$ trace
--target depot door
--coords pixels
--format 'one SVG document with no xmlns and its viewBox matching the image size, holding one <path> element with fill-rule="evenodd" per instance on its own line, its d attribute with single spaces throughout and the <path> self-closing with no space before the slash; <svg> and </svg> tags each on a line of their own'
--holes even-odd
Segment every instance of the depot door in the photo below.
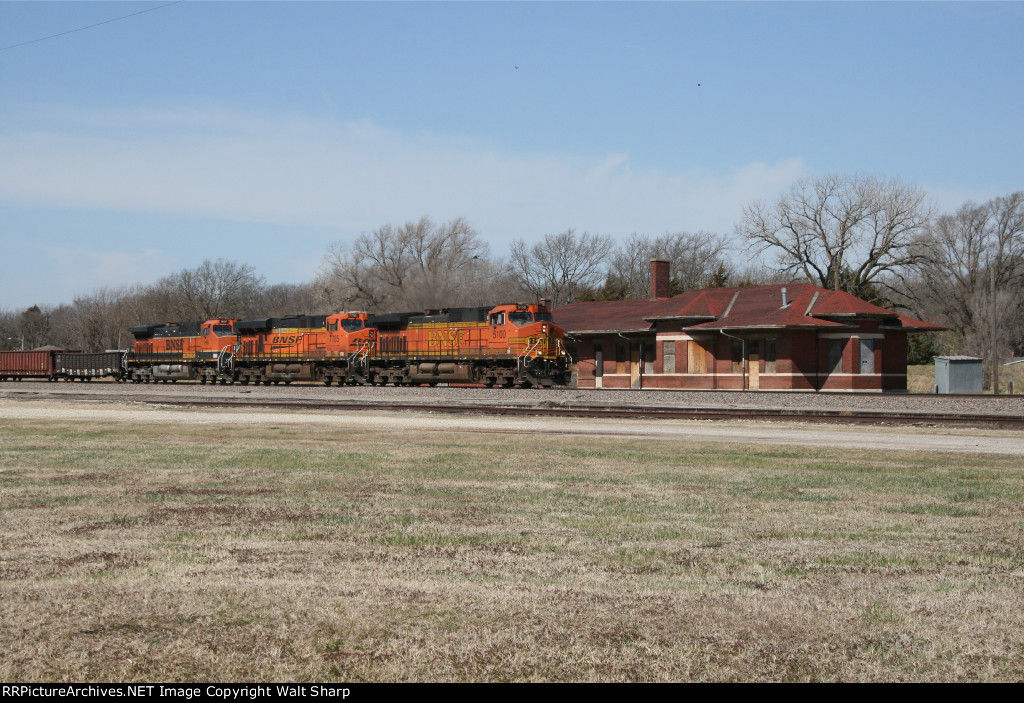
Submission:
<svg viewBox="0 0 1024 703">
<path fill-rule="evenodd" d="M 636 389 L 641 388 L 641 344 L 635 342 L 630 345 L 630 366 L 631 388 Z"/>
<path fill-rule="evenodd" d="M 756 347 L 757 341 L 751 343 L 754 347 L 748 356 L 748 388 L 751 390 L 759 390 L 759 352 Z"/>
</svg>

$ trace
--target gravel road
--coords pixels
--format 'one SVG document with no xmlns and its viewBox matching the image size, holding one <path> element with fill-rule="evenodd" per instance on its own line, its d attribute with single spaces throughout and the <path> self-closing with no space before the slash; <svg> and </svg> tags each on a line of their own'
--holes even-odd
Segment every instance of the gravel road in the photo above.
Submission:
<svg viewBox="0 0 1024 703">
<path fill-rule="evenodd" d="M 415 412 L 312 410 L 281 411 L 258 409 L 209 409 L 199 410 L 142 405 L 99 393 L 96 402 L 70 401 L 47 395 L 0 394 L 0 420 L 70 421 L 94 424 L 114 422 L 136 422 L 192 424 L 335 426 L 346 431 L 381 432 L 408 431 L 419 433 L 470 433 L 489 432 L 630 438 L 635 439 L 739 443 L 761 445 L 796 445 L 962 453 L 994 453 L 1024 456 L 1024 433 L 1011 430 L 944 429 L 921 427 L 861 427 L 779 422 L 662 420 L 651 421 L 529 417 L 457 416 Z"/>
</svg>

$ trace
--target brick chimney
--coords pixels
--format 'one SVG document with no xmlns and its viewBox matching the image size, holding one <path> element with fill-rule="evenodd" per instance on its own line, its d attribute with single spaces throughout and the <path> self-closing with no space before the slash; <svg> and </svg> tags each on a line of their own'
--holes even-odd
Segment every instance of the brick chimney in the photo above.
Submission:
<svg viewBox="0 0 1024 703">
<path fill-rule="evenodd" d="M 650 295 L 651 299 L 664 298 L 670 297 L 670 261 L 661 259 L 653 259 L 649 261 L 651 266 L 650 281 Z"/>
</svg>

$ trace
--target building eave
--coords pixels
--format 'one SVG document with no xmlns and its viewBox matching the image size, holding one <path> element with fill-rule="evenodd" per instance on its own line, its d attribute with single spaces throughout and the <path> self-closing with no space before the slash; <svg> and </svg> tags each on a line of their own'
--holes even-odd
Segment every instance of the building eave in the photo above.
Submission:
<svg viewBox="0 0 1024 703">
<path fill-rule="evenodd" d="M 688 315 L 686 316 L 651 317 L 642 318 L 646 321 L 655 322 L 677 321 L 684 320 L 692 321 L 697 320 L 712 321 L 718 319 L 718 316 L 704 316 Z"/>
<path fill-rule="evenodd" d="M 565 335 L 573 337 L 583 335 L 604 335 L 627 334 L 634 334 L 653 333 L 656 331 L 648 327 L 639 329 L 627 329 L 623 330 L 613 329 L 606 329 L 584 330 L 565 331 Z"/>
</svg>

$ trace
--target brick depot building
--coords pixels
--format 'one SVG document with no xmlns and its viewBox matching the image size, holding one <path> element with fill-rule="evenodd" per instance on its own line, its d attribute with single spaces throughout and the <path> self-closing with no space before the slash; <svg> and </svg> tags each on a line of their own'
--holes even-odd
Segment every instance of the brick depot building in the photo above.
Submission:
<svg viewBox="0 0 1024 703">
<path fill-rule="evenodd" d="M 827 290 L 807 283 L 694 290 L 669 298 L 669 262 L 652 260 L 651 299 L 576 303 L 555 309 L 554 321 L 563 327 L 577 363 L 579 388 L 627 388 L 906 391 L 907 334 L 944 329 L 870 304 L 844 292 Z"/>
</svg>

